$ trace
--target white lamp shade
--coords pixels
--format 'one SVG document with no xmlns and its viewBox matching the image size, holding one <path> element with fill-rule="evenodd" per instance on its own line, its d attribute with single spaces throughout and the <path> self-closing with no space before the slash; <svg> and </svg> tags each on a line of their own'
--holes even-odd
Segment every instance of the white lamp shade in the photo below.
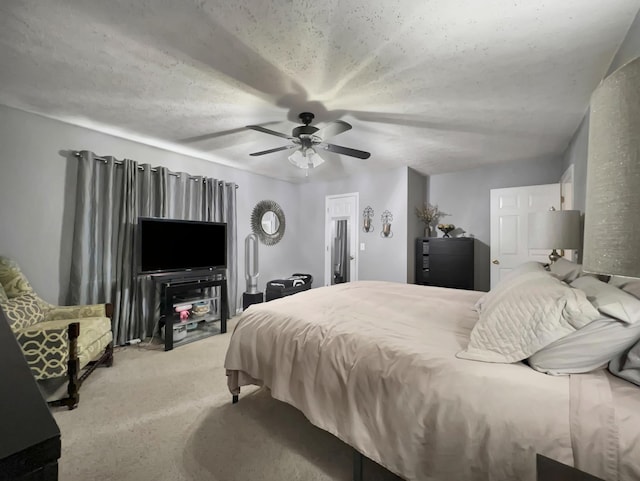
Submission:
<svg viewBox="0 0 640 481">
<path fill-rule="evenodd" d="M 292 164 L 301 168 L 308 168 L 308 166 L 306 160 L 304 156 L 300 150 L 296 150 L 293 154 L 288 157 L 288 159 Z"/>
<path fill-rule="evenodd" d="M 528 232 L 529 240 L 528 244 L 529 248 L 544 249 L 579 249 L 581 241 L 580 230 L 580 211 L 576 210 L 568 210 L 562 211 L 550 210 L 552 211 L 530 213 Z"/>
<path fill-rule="evenodd" d="M 583 270 L 593 273 L 634 277 L 640 277 L 640 58 L 636 58 L 619 69 L 605 79 L 594 93 L 591 100 L 590 127 L 587 173 L 587 188 L 585 218 L 585 240 L 583 262 Z"/>
<path fill-rule="evenodd" d="M 308 147 L 303 154 L 300 150 L 296 150 L 288 159 L 292 164 L 302 169 L 314 168 L 318 166 L 325 161 L 316 153 L 314 149 Z"/>
</svg>

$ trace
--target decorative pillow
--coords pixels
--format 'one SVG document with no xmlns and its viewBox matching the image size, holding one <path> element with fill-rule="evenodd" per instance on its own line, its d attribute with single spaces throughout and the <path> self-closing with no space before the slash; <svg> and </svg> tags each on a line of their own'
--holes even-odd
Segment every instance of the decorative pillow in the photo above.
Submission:
<svg viewBox="0 0 640 481">
<path fill-rule="evenodd" d="M 617 287 L 639 299 L 640 299 L 640 279 L 636 278 L 632 278 L 619 276 L 612 276 L 608 283 Z"/>
<path fill-rule="evenodd" d="M 640 323 L 628 324 L 607 316 L 603 316 L 576 331 L 543 348 L 531 356 L 528 361 L 531 367 L 539 371 L 555 375 L 585 373 L 603 367 L 613 359 L 619 356 L 637 342 L 640 338 Z"/>
<path fill-rule="evenodd" d="M 511 363 L 525 359 L 549 344 L 573 332 L 601 316 L 587 299 L 585 293 L 577 289 L 573 289 L 549 273 L 531 272 L 519 276 L 512 281 L 510 285 L 491 297 L 483 306 L 479 319 L 472 331 L 467 349 L 457 354 L 459 358 L 491 362 Z"/>
<path fill-rule="evenodd" d="M 481 312 L 483 305 L 504 290 L 508 288 L 515 279 L 525 274 L 533 273 L 534 272 L 546 275 L 547 271 L 545 267 L 542 263 L 531 261 L 519 265 L 511 271 L 502 279 L 486 294 L 477 301 L 474 307 L 476 311 Z"/>
<path fill-rule="evenodd" d="M 6 257 L 0 256 L 0 284 L 2 284 L 9 299 L 20 296 L 20 295 L 33 292 L 32 288 L 16 262 Z"/>
<path fill-rule="evenodd" d="M 4 305 L 8 300 L 8 297 L 1 283 L 0 286 L 0 305 Z"/>
<path fill-rule="evenodd" d="M 602 313 L 630 324 L 640 321 L 640 300 L 618 288 L 613 285 L 602 282 L 595 278 L 587 276 L 584 276 L 571 283 L 572 287 L 582 290 L 593 305 L 597 309 Z"/>
<path fill-rule="evenodd" d="M 550 264 L 549 271 L 555 276 L 561 280 L 565 282 L 570 283 L 582 275 L 582 265 L 570 261 L 562 257 L 561 256 L 558 260 Z"/>
<path fill-rule="evenodd" d="M 36 295 L 32 294 L 24 294 L 24 295 L 8 299 L 6 302 L 1 302 L 0 304 L 9 322 L 9 324 L 14 331 L 26 328 L 44 320 L 44 313 Z"/>
</svg>

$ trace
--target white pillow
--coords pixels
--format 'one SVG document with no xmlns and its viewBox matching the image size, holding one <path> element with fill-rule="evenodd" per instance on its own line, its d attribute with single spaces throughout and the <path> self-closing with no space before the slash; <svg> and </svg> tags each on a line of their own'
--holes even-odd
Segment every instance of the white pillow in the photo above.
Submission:
<svg viewBox="0 0 640 481">
<path fill-rule="evenodd" d="M 474 307 L 476 311 L 480 313 L 484 304 L 489 301 L 505 289 L 509 287 L 515 279 L 525 274 L 528 274 L 533 272 L 542 273 L 547 273 L 545 266 L 539 262 L 531 261 L 519 265 L 512 270 L 502 279 L 486 294 L 477 301 Z"/>
<path fill-rule="evenodd" d="M 625 277 L 619 276 L 612 276 L 609 281 L 609 284 L 613 285 L 634 296 L 635 297 L 640 299 L 640 279 L 636 278 Z"/>
<path fill-rule="evenodd" d="M 586 296 L 597 309 L 602 313 L 620 320 L 627 323 L 635 323 L 640 321 L 640 300 L 613 285 L 602 282 L 595 278 L 588 276 L 583 276 L 571 283 L 572 286 L 585 292 Z"/>
<path fill-rule="evenodd" d="M 550 264 L 549 269 L 550 272 L 561 280 L 565 282 L 570 283 L 582 275 L 582 265 L 570 261 L 562 257 L 561 256 L 558 260 Z"/>
<path fill-rule="evenodd" d="M 587 299 L 585 293 L 577 289 L 573 289 L 549 273 L 531 272 L 514 278 L 510 285 L 491 297 L 483 306 L 479 320 L 473 328 L 467 348 L 455 355 L 460 358 L 490 362 L 500 362 L 507 363 L 516 362 L 527 358 L 544 347 L 584 326 L 601 316 Z"/>
</svg>

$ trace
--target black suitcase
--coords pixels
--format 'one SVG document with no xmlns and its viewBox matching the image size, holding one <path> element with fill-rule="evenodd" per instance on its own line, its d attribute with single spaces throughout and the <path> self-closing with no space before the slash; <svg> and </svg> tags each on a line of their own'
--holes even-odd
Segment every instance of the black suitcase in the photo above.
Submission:
<svg viewBox="0 0 640 481">
<path fill-rule="evenodd" d="M 286 279 L 278 279 L 267 282 L 265 295 L 265 299 L 267 302 L 272 300 L 290 295 L 310 289 L 312 286 L 313 277 L 309 274 L 303 274 L 297 273 Z"/>
</svg>

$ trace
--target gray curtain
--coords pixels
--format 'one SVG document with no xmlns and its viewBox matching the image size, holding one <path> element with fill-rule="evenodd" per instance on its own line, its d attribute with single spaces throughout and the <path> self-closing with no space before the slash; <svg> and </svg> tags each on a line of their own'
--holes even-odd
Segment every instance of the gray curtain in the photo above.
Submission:
<svg viewBox="0 0 640 481">
<path fill-rule="evenodd" d="M 333 284 L 348 282 L 349 278 L 348 273 L 349 263 L 348 240 L 348 220 L 336 220 L 334 246 L 334 275 Z"/>
<path fill-rule="evenodd" d="M 114 304 L 113 328 L 115 343 L 122 344 L 131 338 L 144 338 L 152 335 L 159 316 L 159 296 L 151 276 L 136 276 L 135 230 L 139 216 L 226 222 L 228 235 L 227 274 L 229 315 L 236 312 L 237 268 L 236 185 L 211 178 L 196 177 L 183 173 L 173 173 L 163 167 L 153 167 L 127 159 L 120 162 L 109 156 L 97 161 L 93 153 L 82 151 L 78 159 L 78 177 L 69 300 L 72 304 L 110 302 Z"/>
</svg>

